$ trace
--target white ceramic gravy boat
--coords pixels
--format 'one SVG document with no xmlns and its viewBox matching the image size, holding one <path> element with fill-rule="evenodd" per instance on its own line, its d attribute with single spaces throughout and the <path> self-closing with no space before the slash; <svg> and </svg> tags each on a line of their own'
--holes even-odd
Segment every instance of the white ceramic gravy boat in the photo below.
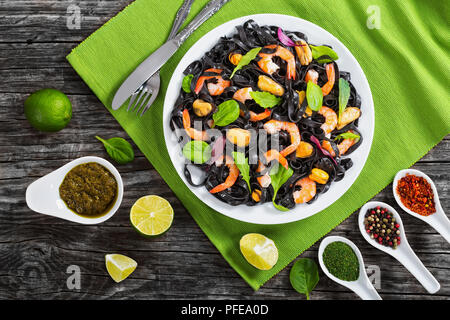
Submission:
<svg viewBox="0 0 450 320">
<path fill-rule="evenodd" d="M 385 203 L 376 201 L 372 201 L 365 204 L 360 210 L 358 220 L 359 230 L 367 242 L 376 248 L 390 255 L 399 261 L 422 285 L 429 293 L 436 293 L 440 288 L 440 284 L 426 268 L 411 248 L 407 240 L 403 224 L 399 214 L 395 209 Z M 400 243 L 396 249 L 379 244 L 375 239 L 372 239 L 365 229 L 364 222 L 365 215 L 368 209 L 376 208 L 378 206 L 387 209 L 392 215 L 400 226 Z"/>
<path fill-rule="evenodd" d="M 367 276 L 362 256 L 359 250 L 355 244 L 351 241 L 346 238 L 338 236 L 329 236 L 323 239 L 319 247 L 318 254 L 319 263 L 324 273 L 332 280 L 343 286 L 347 287 L 358 295 L 361 299 L 366 300 L 382 300 L 370 281 Z M 322 256 L 325 248 L 332 242 L 343 242 L 349 245 L 353 250 L 358 258 L 360 267 L 359 268 L 360 273 L 358 279 L 354 281 L 348 281 L 342 280 L 336 277 L 329 272 L 323 261 L 323 257 Z"/>
<path fill-rule="evenodd" d="M 97 224 L 107 220 L 113 216 L 118 209 L 122 201 L 123 193 L 123 181 L 117 169 L 109 162 L 102 158 L 91 156 L 77 158 L 56 170 L 40 178 L 29 185 L 26 191 L 26 202 L 29 208 L 34 211 L 39 213 L 48 215 L 83 224 Z M 90 162 L 95 162 L 107 168 L 114 176 L 117 182 L 118 188 L 118 194 L 114 206 L 104 215 L 100 217 L 94 218 L 83 217 L 76 214 L 68 208 L 59 195 L 59 187 L 67 173 L 75 166 Z"/>
<path fill-rule="evenodd" d="M 424 173 L 420 171 L 412 169 L 406 169 L 398 172 L 395 177 L 393 183 L 393 192 L 395 199 L 400 207 L 406 212 L 415 217 L 425 222 L 435 229 L 439 233 L 450 243 L 450 221 L 446 215 L 441 205 L 436 187 L 433 181 Z M 407 175 L 406 174 L 422 177 L 428 181 L 433 191 L 434 195 L 434 200 L 435 204 L 436 212 L 428 216 L 423 216 L 407 208 L 402 202 L 397 192 L 397 186 L 400 179 Z"/>
</svg>

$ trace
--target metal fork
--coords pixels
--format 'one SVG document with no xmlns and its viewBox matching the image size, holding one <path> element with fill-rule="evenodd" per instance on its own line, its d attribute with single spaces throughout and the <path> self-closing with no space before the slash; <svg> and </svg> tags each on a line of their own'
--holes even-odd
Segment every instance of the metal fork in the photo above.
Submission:
<svg viewBox="0 0 450 320">
<path fill-rule="evenodd" d="M 159 92 L 160 84 L 160 75 L 159 71 L 155 73 L 142 85 L 131 95 L 127 111 L 136 111 L 137 115 L 141 110 L 140 116 L 142 116 L 150 107 L 156 98 Z M 177 13 L 170 33 L 168 37 L 169 40 L 174 38 L 178 32 L 179 29 L 186 19 L 189 13 L 192 4 L 195 0 L 185 0 L 180 8 Z"/>
</svg>

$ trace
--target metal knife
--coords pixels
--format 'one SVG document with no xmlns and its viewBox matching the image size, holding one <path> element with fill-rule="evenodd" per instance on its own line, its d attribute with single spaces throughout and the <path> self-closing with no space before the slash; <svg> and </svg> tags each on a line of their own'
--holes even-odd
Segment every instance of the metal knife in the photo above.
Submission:
<svg viewBox="0 0 450 320">
<path fill-rule="evenodd" d="M 230 0 L 211 0 L 202 10 L 183 30 L 179 32 L 177 36 L 171 40 L 169 40 L 154 52 L 135 69 L 122 84 L 117 91 L 112 102 L 112 108 L 115 110 L 119 108 L 141 85 L 163 66 L 178 49 L 185 40 L 204 22 L 220 9 L 220 8 Z"/>
</svg>

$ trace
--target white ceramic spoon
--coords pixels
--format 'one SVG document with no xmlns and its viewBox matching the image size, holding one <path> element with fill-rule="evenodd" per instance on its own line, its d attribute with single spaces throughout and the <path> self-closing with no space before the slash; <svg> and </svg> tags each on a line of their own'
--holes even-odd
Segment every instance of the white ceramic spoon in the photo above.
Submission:
<svg viewBox="0 0 450 320">
<path fill-rule="evenodd" d="M 26 191 L 26 202 L 29 208 L 34 211 L 40 213 L 53 216 L 82 224 L 98 224 L 112 217 L 119 207 L 122 201 L 123 193 L 123 181 L 117 169 L 109 162 L 102 158 L 91 156 L 77 158 L 56 170 L 40 178 L 29 185 Z M 107 168 L 114 176 L 117 182 L 118 188 L 118 193 L 116 201 L 114 205 L 107 214 L 97 218 L 87 218 L 76 214 L 68 208 L 59 195 L 59 187 L 67 173 L 76 166 L 87 162 L 95 162 Z"/>
<path fill-rule="evenodd" d="M 364 300 L 382 300 L 370 281 L 367 276 L 362 256 L 359 250 L 355 244 L 351 241 L 346 238 L 338 236 L 329 236 L 323 239 L 319 247 L 318 255 L 319 263 L 324 273 L 331 279 L 339 284 L 348 288 L 354 292 Z M 331 274 L 326 267 L 323 261 L 322 257 L 324 250 L 329 243 L 336 242 L 343 242 L 349 245 L 353 250 L 358 258 L 359 262 L 359 269 L 360 271 L 358 279 L 354 281 L 345 281 L 338 278 Z"/>
<path fill-rule="evenodd" d="M 395 199 L 400 207 L 405 211 L 411 215 L 427 223 L 432 227 L 446 239 L 446 241 L 450 243 L 450 221 L 446 215 L 441 205 L 436 187 L 433 181 L 424 173 L 420 171 L 412 169 L 406 169 L 398 172 L 395 177 L 393 183 L 393 192 Z M 433 191 L 434 195 L 434 200 L 435 204 L 436 212 L 428 216 L 423 216 L 407 208 L 402 202 L 397 192 L 397 185 L 400 179 L 407 175 L 406 174 L 414 175 L 422 177 L 428 181 Z"/>
<path fill-rule="evenodd" d="M 407 240 L 403 224 L 399 214 L 395 209 L 385 203 L 376 201 L 372 201 L 365 204 L 360 210 L 358 220 L 359 229 L 364 238 L 374 247 L 390 255 L 399 261 L 422 285 L 429 293 L 436 293 L 440 288 L 440 284 L 426 268 L 411 248 Z M 395 219 L 400 226 L 400 243 L 396 249 L 379 244 L 375 239 L 372 239 L 365 229 L 364 221 L 365 215 L 368 209 L 376 208 L 378 206 L 386 208 Z"/>
</svg>

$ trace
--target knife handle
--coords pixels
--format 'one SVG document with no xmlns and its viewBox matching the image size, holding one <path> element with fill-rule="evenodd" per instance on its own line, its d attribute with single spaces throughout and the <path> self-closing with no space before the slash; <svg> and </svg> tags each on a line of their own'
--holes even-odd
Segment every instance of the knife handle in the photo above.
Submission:
<svg viewBox="0 0 450 320">
<path fill-rule="evenodd" d="M 182 5 L 177 12 L 173 23 L 171 31 L 168 37 L 169 40 L 174 38 L 177 34 L 179 29 L 186 19 L 190 11 L 190 9 L 194 0 L 184 0 L 184 1 Z"/>
<path fill-rule="evenodd" d="M 223 5 L 230 0 L 211 0 L 193 20 L 179 33 L 175 39 L 180 46 L 192 33 L 194 31 L 204 22 L 208 19 L 220 9 Z"/>
</svg>

